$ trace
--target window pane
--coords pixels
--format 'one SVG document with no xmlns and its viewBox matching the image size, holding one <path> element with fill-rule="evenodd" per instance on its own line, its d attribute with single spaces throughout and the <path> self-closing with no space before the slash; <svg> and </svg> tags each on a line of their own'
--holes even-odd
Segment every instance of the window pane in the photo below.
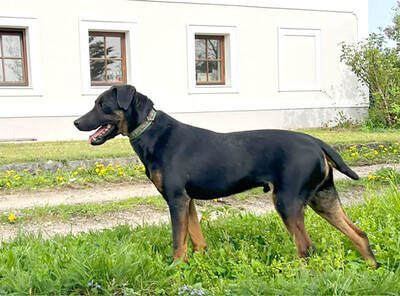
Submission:
<svg viewBox="0 0 400 296">
<path fill-rule="evenodd" d="M 93 58 L 103 58 L 104 56 L 104 37 L 100 36 L 89 36 L 89 47 L 90 57 Z"/>
<path fill-rule="evenodd" d="M 206 57 L 206 46 L 205 48 L 206 40 L 204 39 L 196 39 L 195 42 L 195 53 L 196 59 L 205 59 Z"/>
<path fill-rule="evenodd" d="M 221 41 L 219 40 L 209 40 L 207 41 L 208 49 L 208 59 L 220 59 L 221 47 Z"/>
<path fill-rule="evenodd" d="M 5 81 L 8 82 L 23 82 L 24 78 L 22 62 L 20 59 L 6 59 L 4 60 L 5 74 Z"/>
<path fill-rule="evenodd" d="M 105 81 L 105 60 L 91 60 L 90 62 L 91 80 L 92 81 Z"/>
<path fill-rule="evenodd" d="M 118 60 L 119 61 L 109 60 L 108 59 L 107 66 L 107 81 L 110 82 L 121 82 L 123 81 L 122 72 L 122 61 Z"/>
<path fill-rule="evenodd" d="M 4 35 L 2 36 L 3 48 L 3 53 L 4 57 L 22 57 L 21 46 L 21 40 L 19 35 Z"/>
<path fill-rule="evenodd" d="M 208 62 L 209 71 L 208 78 L 208 79 L 210 82 L 215 81 L 221 81 L 221 62 Z"/>
<path fill-rule="evenodd" d="M 107 53 L 107 57 L 110 58 L 120 58 L 121 56 L 121 38 L 119 37 L 106 37 Z"/>
<path fill-rule="evenodd" d="M 3 65 L 1 58 L 0 61 L 0 82 L 3 82 L 4 81 L 3 72 L 3 67 L 2 63 Z"/>
<path fill-rule="evenodd" d="M 200 61 L 201 62 L 196 62 L 196 81 L 201 82 L 207 82 L 206 67 L 206 62 Z"/>
</svg>

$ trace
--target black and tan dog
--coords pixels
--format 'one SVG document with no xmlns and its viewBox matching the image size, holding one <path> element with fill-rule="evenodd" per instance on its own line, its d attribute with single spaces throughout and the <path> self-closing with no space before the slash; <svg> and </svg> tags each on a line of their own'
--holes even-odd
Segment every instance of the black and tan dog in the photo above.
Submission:
<svg viewBox="0 0 400 296">
<path fill-rule="evenodd" d="M 348 236 L 365 260 L 370 260 L 375 267 L 376 262 L 365 233 L 355 226 L 343 211 L 334 185 L 332 167 L 353 179 L 358 179 L 357 175 L 344 163 L 342 159 L 331 147 L 320 140 L 305 134 L 281 130 L 259 130 L 229 133 L 218 133 L 181 123 L 163 112 L 153 108 L 153 102 L 130 85 L 121 85 L 112 87 L 98 97 L 92 110 L 78 119 L 74 123 L 79 130 L 88 131 L 100 128 L 88 139 L 92 145 L 99 145 L 119 134 L 129 137 L 131 145 L 145 166 L 147 175 L 168 203 L 172 222 L 174 255 L 175 260 L 181 258 L 186 259 L 188 233 L 192 241 L 194 250 L 201 251 L 207 247 L 198 219 L 193 199 L 209 199 L 228 196 L 255 187 L 264 187 L 264 191 L 272 190 L 272 196 L 276 209 L 294 240 L 298 250 L 298 257 L 306 257 L 313 248 L 313 244 L 305 228 L 304 221 L 304 209 L 308 205 L 331 224 Z"/>
</svg>

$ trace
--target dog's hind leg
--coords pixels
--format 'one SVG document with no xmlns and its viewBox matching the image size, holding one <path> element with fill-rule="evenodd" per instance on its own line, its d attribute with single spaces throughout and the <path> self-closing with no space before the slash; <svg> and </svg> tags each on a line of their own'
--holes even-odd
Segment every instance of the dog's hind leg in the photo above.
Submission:
<svg viewBox="0 0 400 296">
<path fill-rule="evenodd" d="M 189 205 L 189 214 L 188 229 L 189 233 L 193 246 L 194 251 L 202 251 L 206 248 L 206 244 L 199 221 L 196 210 L 194 201 L 195 200 L 191 199 Z"/>
<path fill-rule="evenodd" d="M 366 233 L 361 230 L 357 227 L 354 224 L 348 217 L 344 211 L 341 205 L 338 194 L 335 188 L 333 181 L 332 169 L 330 169 L 329 176 L 312 199 L 309 202 L 310 207 L 322 217 L 335 227 L 346 235 L 352 242 L 355 247 L 361 254 L 365 260 L 370 260 L 375 267 L 377 266 L 376 260 L 371 250 L 369 242 Z"/>
<path fill-rule="evenodd" d="M 273 193 L 272 195 L 275 207 L 277 211 L 281 217 L 285 225 L 289 232 L 293 237 L 298 250 L 298 257 L 303 258 L 308 257 L 314 249 L 314 246 L 306 230 L 304 223 L 304 206 L 298 200 L 294 200 L 292 196 L 288 193 Z"/>
</svg>

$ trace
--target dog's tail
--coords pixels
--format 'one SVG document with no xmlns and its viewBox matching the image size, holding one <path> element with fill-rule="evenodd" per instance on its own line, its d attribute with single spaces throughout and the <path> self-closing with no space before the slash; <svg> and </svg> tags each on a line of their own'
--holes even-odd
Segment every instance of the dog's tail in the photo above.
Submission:
<svg viewBox="0 0 400 296">
<path fill-rule="evenodd" d="M 352 179 L 357 180 L 359 179 L 359 176 L 349 167 L 346 164 L 343 160 L 341 156 L 330 146 L 322 141 L 318 139 L 317 138 L 318 143 L 319 143 L 321 148 L 325 154 L 329 163 L 335 168 Z"/>
</svg>

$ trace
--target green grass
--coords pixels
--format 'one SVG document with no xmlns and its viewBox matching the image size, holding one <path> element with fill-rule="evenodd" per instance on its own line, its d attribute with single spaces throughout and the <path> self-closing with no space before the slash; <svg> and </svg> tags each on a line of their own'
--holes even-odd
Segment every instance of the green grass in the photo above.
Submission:
<svg viewBox="0 0 400 296">
<path fill-rule="evenodd" d="M 133 150 L 127 138 L 119 138 L 107 142 L 100 146 L 92 146 L 86 141 L 73 141 L 51 142 L 18 143 L 17 144 L 9 143 L 0 144 L 0 164 L 31 162 L 52 160 L 55 161 L 81 160 L 88 159 L 114 158 L 121 157 L 132 157 L 134 154 Z"/>
<path fill-rule="evenodd" d="M 0 253 L 0 292 L 10 295 L 175 295 L 186 286 L 199 288 L 207 295 L 387 295 L 397 295 L 400 290 L 400 237 L 398 233 L 400 226 L 400 194 L 394 186 L 378 196 L 372 196 L 364 205 L 354 206 L 347 210 L 350 217 L 368 234 L 377 259 L 382 265 L 378 270 L 370 269 L 346 237 L 309 210 L 306 215 L 306 226 L 318 249 L 307 262 L 296 260 L 296 248 L 277 214 L 258 216 L 233 212 L 214 221 L 203 221 L 202 225 L 209 248 L 204 255 L 190 253 L 188 264 L 178 263 L 172 264 L 172 248 L 171 229 L 169 225 L 136 227 L 121 226 L 111 230 L 47 239 L 37 236 L 20 234 L 16 239 L 2 243 Z M 101 288 L 88 287 L 93 284 Z"/>
<path fill-rule="evenodd" d="M 28 162 L 43 161 L 51 160 L 56 161 L 109 158 L 126 157 L 132 157 L 134 153 L 127 138 L 118 138 L 107 142 L 100 146 L 91 146 L 85 141 L 44 142 L 11 144 L 9 143 L 0 144 L 0 164 Z M 378 131 L 344 130 L 314 129 L 309 130 L 301 130 L 301 131 L 321 139 L 332 145 L 337 144 L 362 144 L 370 142 L 381 142 L 392 143 L 400 141 L 400 130 Z"/>
<path fill-rule="evenodd" d="M 389 143 L 400 142 L 400 130 L 392 130 L 370 131 L 366 131 L 355 129 L 346 130 L 330 129 L 307 129 L 298 131 L 306 133 L 322 140 L 326 142 L 331 145 L 344 144 L 363 144 L 373 142 L 380 142 Z"/>
</svg>

